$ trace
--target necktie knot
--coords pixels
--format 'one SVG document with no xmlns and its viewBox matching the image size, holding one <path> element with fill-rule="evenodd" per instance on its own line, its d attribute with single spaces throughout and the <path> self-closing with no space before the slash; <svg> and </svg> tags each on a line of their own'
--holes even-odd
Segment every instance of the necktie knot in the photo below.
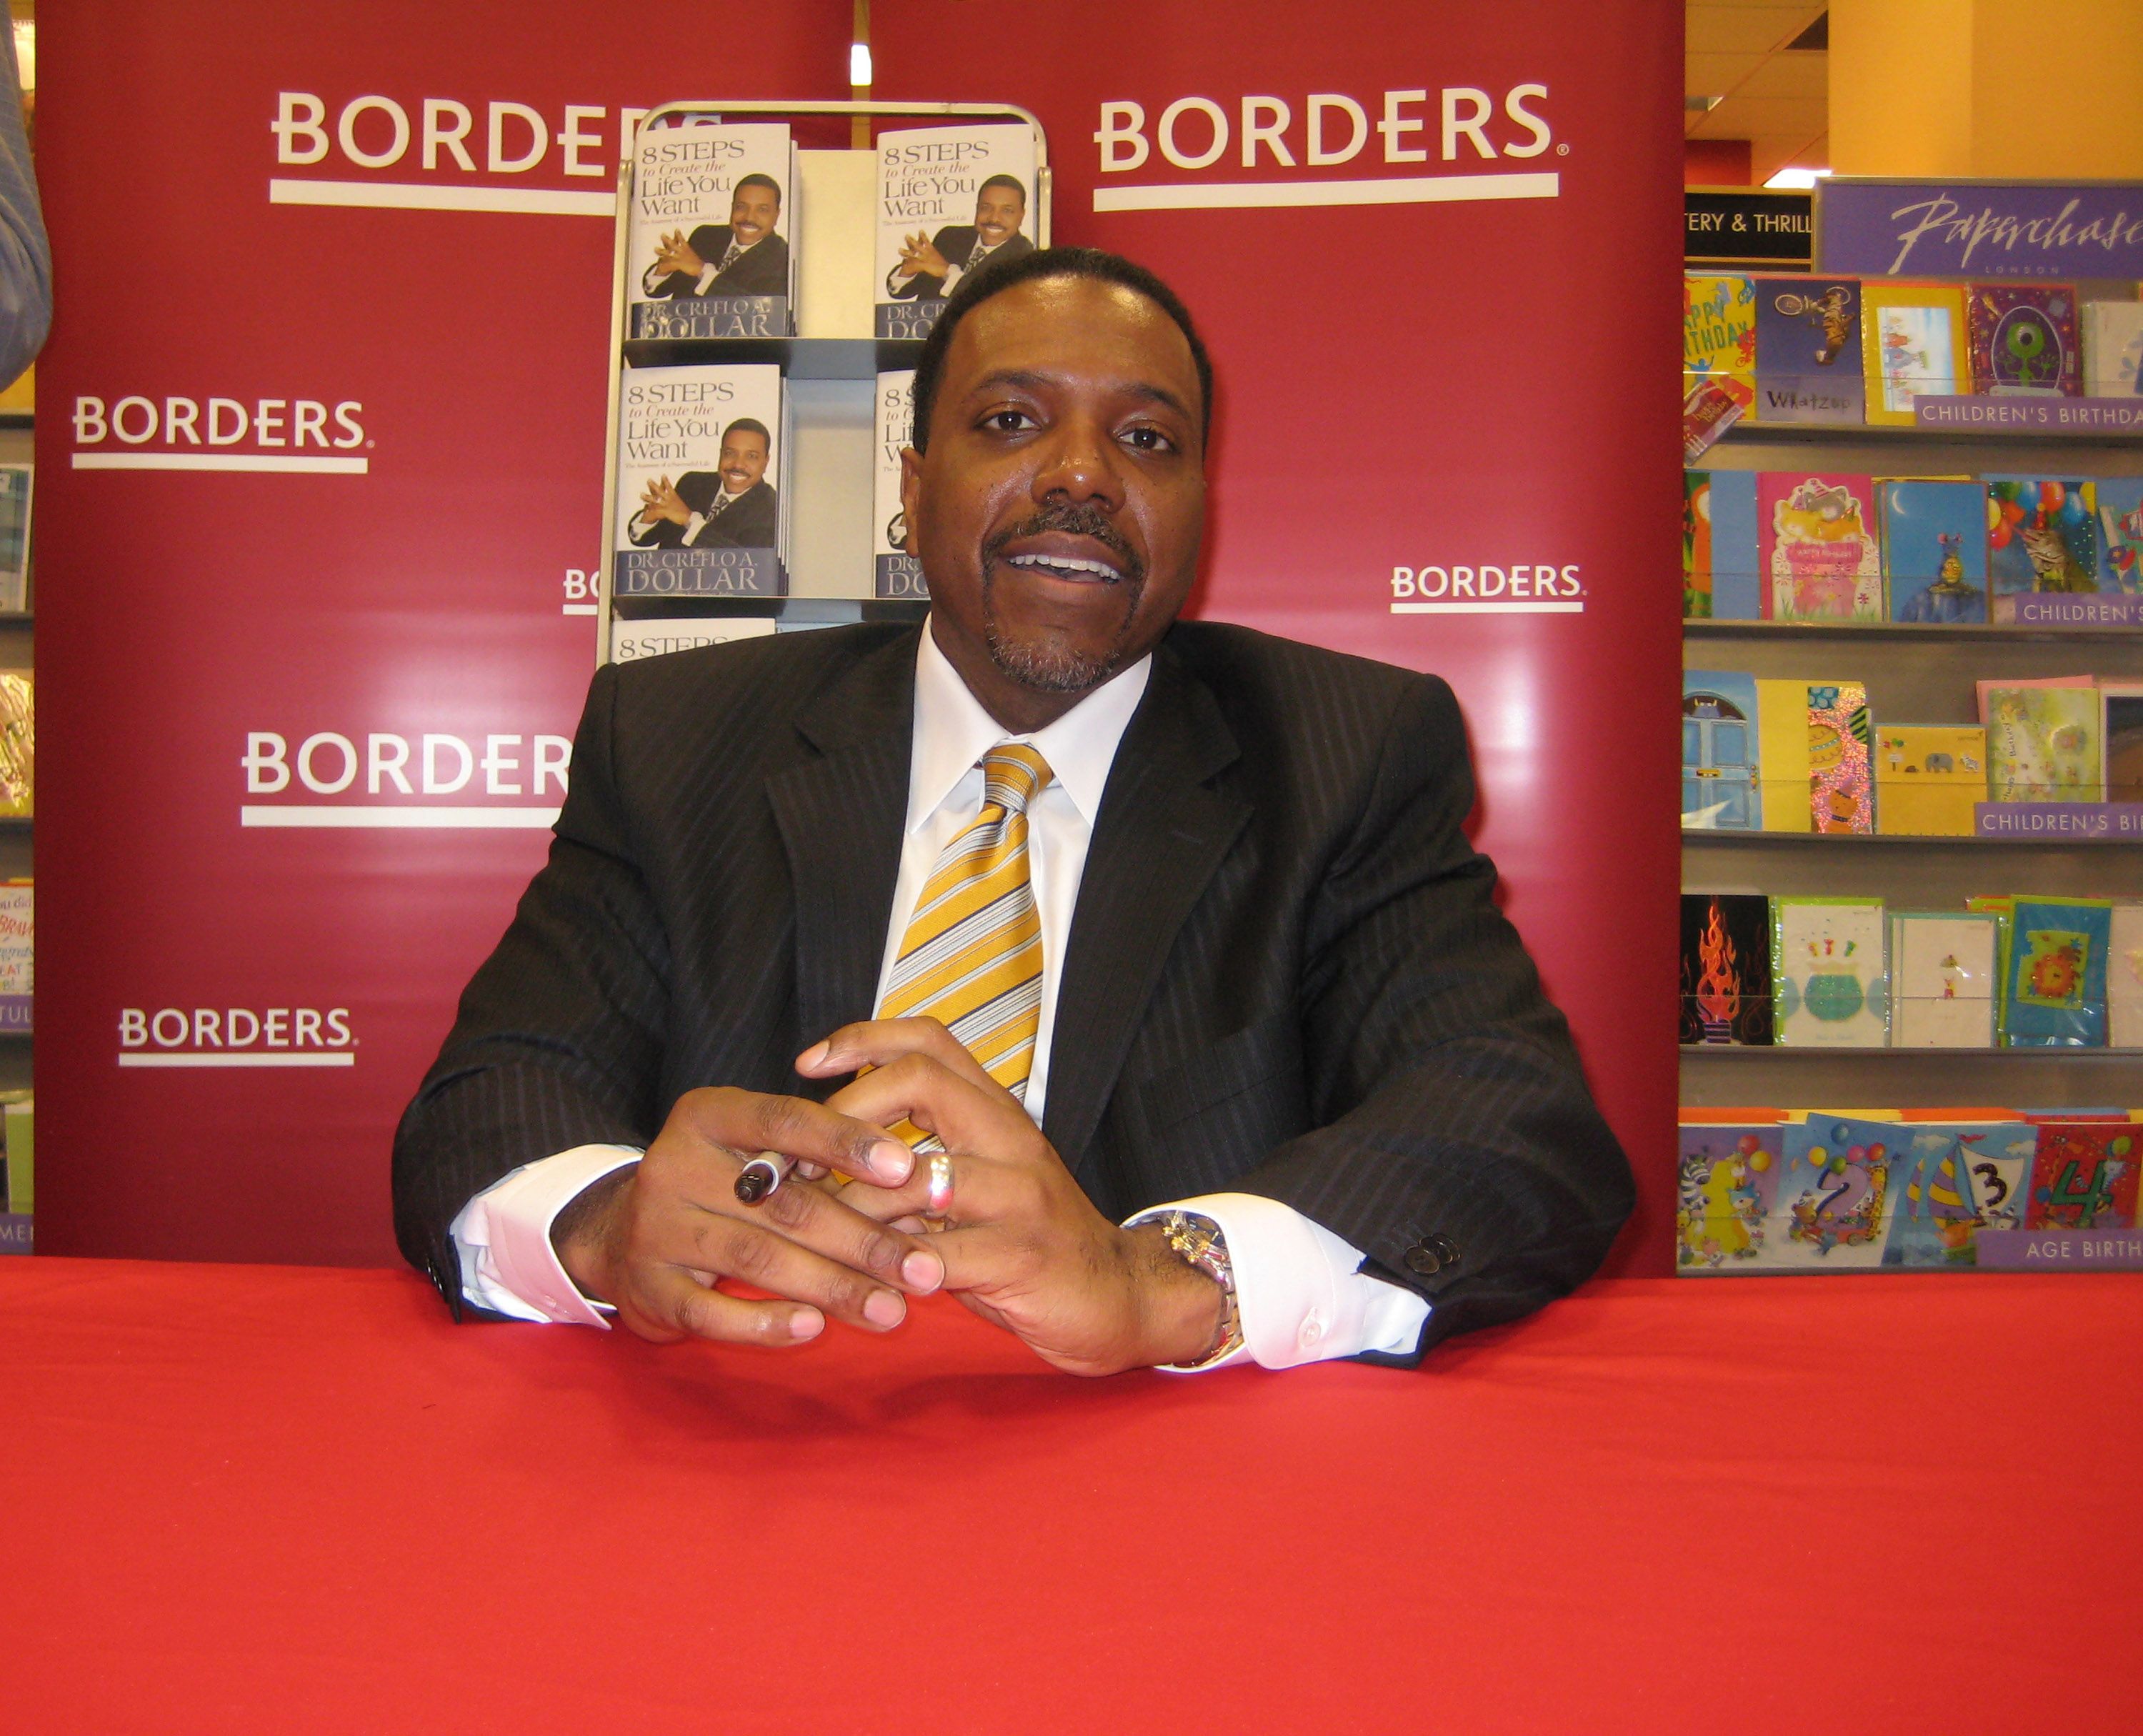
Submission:
<svg viewBox="0 0 2143 1736">
<path fill-rule="evenodd" d="M 1007 814 L 1023 813 L 1034 796 L 1049 785 L 1055 777 L 1045 758 L 1030 744 L 1005 744 L 990 751 L 982 761 L 985 779 L 983 805 L 1001 807 Z"/>
</svg>

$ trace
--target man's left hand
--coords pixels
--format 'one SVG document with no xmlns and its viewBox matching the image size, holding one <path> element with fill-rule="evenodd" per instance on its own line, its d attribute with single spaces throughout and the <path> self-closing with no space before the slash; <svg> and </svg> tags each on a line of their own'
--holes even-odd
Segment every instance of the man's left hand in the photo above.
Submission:
<svg viewBox="0 0 2143 1736">
<path fill-rule="evenodd" d="M 799 1057 L 799 1073 L 824 1079 L 870 1068 L 827 1100 L 832 1110 L 888 1128 L 906 1119 L 945 1145 L 952 1182 L 943 1231 L 930 1244 L 944 1262 L 944 1284 L 978 1314 L 1017 1335 L 1047 1362 L 1069 1372 L 1101 1376 L 1131 1368 L 1192 1362 L 1207 1353 L 1219 1335 L 1222 1294 L 1214 1280 L 1172 1253 L 1157 1225 L 1126 1231 L 1100 1214 L 1017 1099 L 994 1081 L 936 1019 L 913 1018 L 851 1024 Z M 878 1221 L 918 1227 L 928 1203 L 932 1159 L 919 1155 L 908 1185 L 885 1189 L 858 1180 L 844 1190 L 844 1202 Z"/>
</svg>

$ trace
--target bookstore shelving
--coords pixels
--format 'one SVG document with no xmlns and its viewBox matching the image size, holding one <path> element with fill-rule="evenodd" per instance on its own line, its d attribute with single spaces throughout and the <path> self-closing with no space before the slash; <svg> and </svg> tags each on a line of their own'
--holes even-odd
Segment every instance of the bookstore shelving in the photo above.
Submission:
<svg viewBox="0 0 2143 1736">
<path fill-rule="evenodd" d="M 788 335 L 649 335 L 685 329 L 676 301 L 656 314 L 646 311 L 646 274 L 635 249 L 636 151 L 621 168 L 611 344 L 614 357 L 603 547 L 618 547 L 623 396 L 628 382 L 650 370 L 775 365 L 781 369 L 785 426 L 777 439 L 784 519 L 780 595 L 666 592 L 656 596 L 620 596 L 621 558 L 610 555 L 596 611 L 596 660 L 652 652 L 726 635 L 793 631 L 861 619 L 918 619 L 928 604 L 915 596 L 883 594 L 874 555 L 888 528 L 874 495 L 881 377 L 912 368 L 921 345 L 912 301 L 888 313 L 882 227 L 878 145 L 863 142 L 887 123 L 924 129 L 906 136 L 928 142 L 948 128 L 990 136 L 987 158 L 960 184 L 966 209 L 914 216 L 912 225 L 926 235 L 941 217 L 981 216 L 975 202 L 1007 161 L 1031 165 L 1031 212 L 1021 232 L 1034 246 L 1049 245 L 1050 179 L 1046 136 L 1032 115 L 1010 104 L 873 102 L 750 104 L 705 101 L 664 103 L 641 122 L 642 143 L 685 125 L 736 126 L 787 121 L 802 137 L 813 125 L 839 124 L 848 146 L 794 150 L 788 223 L 794 266 Z"/>
<path fill-rule="evenodd" d="M 1740 670 L 1760 679 L 1849 680 L 1863 684 L 1874 724 L 1977 725 L 1976 682 L 2027 682 L 2061 676 L 2143 683 L 2143 628 L 1710 619 L 1685 621 L 1684 667 Z M 2005 838 L 1689 828 L 1682 834 L 1685 892 L 1762 893 L 1789 898 L 1853 895 L 1881 902 L 1888 910 L 1959 910 L 1966 898 L 2016 893 L 2086 899 L 2143 899 L 2143 841 L 2123 836 Z M 2143 1105 L 2143 1049 L 1791 1047 L 1714 1044 L 1683 1046 L 1680 1100 L 1691 1107 L 1767 1103 L 1851 1106 L 1996 1103 L 2050 1110 Z M 2102 434 L 2007 436 L 1913 428 L 1762 424 L 1732 427 L 1701 461 L 1712 471 L 1814 471 L 1893 476 L 2091 476 L 2143 472 L 2143 438 Z"/>
</svg>

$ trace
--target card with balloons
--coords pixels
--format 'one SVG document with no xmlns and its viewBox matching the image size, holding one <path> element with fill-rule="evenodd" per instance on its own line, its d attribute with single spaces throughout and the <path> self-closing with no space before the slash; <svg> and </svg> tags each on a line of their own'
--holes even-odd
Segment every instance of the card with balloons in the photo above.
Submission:
<svg viewBox="0 0 2143 1736">
<path fill-rule="evenodd" d="M 1728 1275 L 1763 1269 L 1768 1236 L 1772 1235 L 1774 1204 L 1782 1163 L 1782 1126 L 1769 1123 L 1683 1125 L 1680 1129 L 1676 1270 L 1686 1275 Z"/>
<path fill-rule="evenodd" d="M 2046 1122 L 2039 1126 L 2024 1229 L 2102 1229 L 2136 1228 L 2139 1182 L 2137 1135 L 2143 1130 L 2136 1122 Z"/>
<path fill-rule="evenodd" d="M 2016 623 L 2018 597 L 2028 594 L 2096 594 L 2101 591 L 2101 545 L 2096 483 L 2087 477 L 1987 477 L 1988 572 L 1995 623 Z"/>
<path fill-rule="evenodd" d="M 1903 1124 L 1868 1120 L 1811 1111 L 1805 1121 L 1787 1125 L 1783 1143 L 1784 1165 L 1774 1204 L 1773 1234 L 1764 1264 L 1774 1269 L 1828 1270 L 1867 1269 L 1880 1266 L 1891 1209 L 1894 1171 L 1912 1130 Z"/>
</svg>

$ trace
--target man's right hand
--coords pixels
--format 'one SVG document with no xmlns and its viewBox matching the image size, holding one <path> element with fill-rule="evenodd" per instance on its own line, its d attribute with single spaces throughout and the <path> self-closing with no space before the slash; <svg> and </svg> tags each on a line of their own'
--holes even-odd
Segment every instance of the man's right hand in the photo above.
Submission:
<svg viewBox="0 0 2143 1736">
<path fill-rule="evenodd" d="M 745 1161 L 763 1151 L 896 1186 L 913 1171 L 913 1153 L 880 1129 L 804 1099 L 709 1087 L 683 1096 L 640 1163 L 605 1179 L 571 1203 L 553 1224 L 552 1241 L 567 1274 L 585 1295 L 615 1305 L 619 1320 L 641 1337 L 662 1343 L 688 1337 L 781 1348 L 818 1337 L 829 1316 L 869 1332 L 887 1332 L 905 1318 L 905 1293 L 928 1294 L 943 1283 L 943 1264 L 923 1239 L 874 1223 L 827 1191 L 791 1180 L 755 1206 L 738 1201 L 734 1185 Z M 775 1300 L 745 1300 L 713 1288 L 725 1276 L 775 1293 Z"/>
</svg>

